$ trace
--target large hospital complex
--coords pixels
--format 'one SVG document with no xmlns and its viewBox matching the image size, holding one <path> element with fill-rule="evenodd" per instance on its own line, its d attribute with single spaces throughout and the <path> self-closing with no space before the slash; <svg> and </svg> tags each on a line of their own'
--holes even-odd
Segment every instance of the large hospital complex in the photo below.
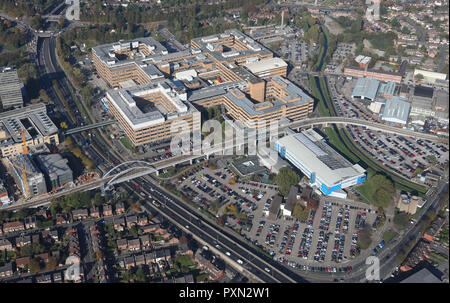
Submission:
<svg viewBox="0 0 450 303">
<path fill-rule="evenodd" d="M 136 39 L 93 47 L 93 60 L 98 73 L 112 88 L 106 95 L 104 101 L 129 138 L 135 146 L 168 139 L 172 136 L 171 127 L 174 122 L 190 126 L 183 131 L 192 132 L 200 124 L 194 121 L 197 113 L 203 108 L 213 106 L 223 106 L 229 117 L 251 128 L 261 121 L 269 122 L 282 119 L 295 120 L 306 118 L 313 110 L 313 98 L 304 93 L 300 88 L 285 78 L 287 73 L 287 64 L 282 59 L 273 57 L 272 52 L 237 30 L 229 30 L 222 34 L 192 39 L 189 50 L 170 52 L 159 42 L 149 37 Z"/>
</svg>

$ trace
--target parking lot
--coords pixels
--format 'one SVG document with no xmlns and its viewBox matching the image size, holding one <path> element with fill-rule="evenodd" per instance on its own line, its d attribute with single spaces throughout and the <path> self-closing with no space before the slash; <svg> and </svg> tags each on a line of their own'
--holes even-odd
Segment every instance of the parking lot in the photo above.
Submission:
<svg viewBox="0 0 450 303">
<path fill-rule="evenodd" d="M 253 219 L 257 211 L 258 205 L 263 204 L 271 197 L 275 195 L 277 191 L 276 186 L 252 182 L 247 182 L 240 180 L 235 180 L 236 182 L 231 182 L 235 175 L 228 167 L 213 169 L 206 167 L 201 167 L 189 173 L 187 177 L 183 177 L 181 181 L 177 186 L 180 191 L 187 195 L 203 209 L 209 210 L 213 201 L 218 201 L 220 205 L 217 214 L 219 217 L 223 212 L 226 205 L 234 205 L 239 213 L 247 216 L 247 223 L 235 216 L 228 216 L 228 220 L 225 224 L 230 227 L 235 227 L 239 226 L 244 228 L 251 227 Z"/>
<path fill-rule="evenodd" d="M 352 137 L 359 146 L 383 165 L 403 176 L 409 179 L 415 177 L 417 168 L 424 169 L 433 165 L 430 160 L 434 158 L 437 165 L 448 166 L 448 150 L 445 145 L 425 140 L 418 139 L 410 137 L 406 137 L 369 130 L 364 127 L 354 126 L 345 126 Z M 333 96 L 333 101 L 337 109 L 338 114 L 346 117 L 357 118 L 379 123 L 381 123 L 379 115 L 368 110 L 364 101 L 356 100 L 344 96 L 345 89 L 343 87 L 346 80 L 341 79 L 336 81 L 335 78 L 330 78 L 330 85 Z"/>
<path fill-rule="evenodd" d="M 263 249 L 275 259 L 289 266 L 300 269 L 311 270 L 316 267 L 319 271 L 321 267 L 325 271 L 340 267 L 345 268 L 345 263 L 354 257 L 358 255 L 356 243 L 359 231 L 366 225 L 372 226 L 377 218 L 376 210 L 358 202 L 347 200 L 337 202 L 335 198 L 323 198 L 317 210 L 311 210 L 308 220 L 303 222 L 291 217 L 281 217 L 274 221 L 263 215 L 261 207 L 265 207 L 262 201 L 257 203 L 257 209 L 253 212 L 254 218 L 253 228 L 243 231 L 244 236 L 257 246 Z"/>
</svg>

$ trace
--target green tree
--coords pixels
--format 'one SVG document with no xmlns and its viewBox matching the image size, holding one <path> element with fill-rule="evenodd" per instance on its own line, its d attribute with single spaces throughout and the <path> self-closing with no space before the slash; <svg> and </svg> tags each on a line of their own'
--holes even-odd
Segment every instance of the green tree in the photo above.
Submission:
<svg viewBox="0 0 450 303">
<path fill-rule="evenodd" d="M 29 268 L 32 273 L 36 273 L 40 271 L 41 270 L 41 266 L 39 261 L 35 258 L 30 259 Z"/>
<path fill-rule="evenodd" d="M 274 180 L 279 187 L 280 192 L 283 196 L 287 196 L 290 188 L 293 185 L 297 185 L 300 180 L 300 176 L 295 172 L 291 169 L 286 167 L 282 167 Z"/>
</svg>

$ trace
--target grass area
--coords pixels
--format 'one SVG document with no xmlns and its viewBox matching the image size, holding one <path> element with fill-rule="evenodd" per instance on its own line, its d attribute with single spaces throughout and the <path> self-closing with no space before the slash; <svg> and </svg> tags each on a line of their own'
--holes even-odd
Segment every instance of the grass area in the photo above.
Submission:
<svg viewBox="0 0 450 303">
<path fill-rule="evenodd" d="M 345 156 L 354 163 L 355 163 L 359 162 L 359 158 L 357 157 L 343 144 L 338 135 L 334 130 L 334 129 L 330 127 L 327 127 L 323 129 L 325 133 L 327 136 L 329 142 L 335 149 L 339 150 L 341 154 Z"/>
<path fill-rule="evenodd" d="M 330 116 L 330 114 L 326 106 L 318 88 L 315 81 L 315 77 L 308 75 L 310 86 L 312 90 L 312 93 L 314 96 L 318 101 L 317 106 L 321 117 L 322 116 Z"/>
<path fill-rule="evenodd" d="M 434 251 L 430 253 L 430 261 L 435 264 L 447 263 L 448 262 L 448 258 L 444 255 L 441 254 Z"/>
<path fill-rule="evenodd" d="M 398 233 L 397 233 L 394 231 L 390 229 L 391 230 L 388 230 L 383 233 L 383 237 L 382 237 L 385 242 L 385 243 L 389 243 L 394 237 L 395 239 L 395 235 L 396 237 Z"/>
<path fill-rule="evenodd" d="M 444 226 L 441 230 L 438 235 L 438 240 L 440 243 L 444 243 L 448 245 L 449 243 L 449 231 L 448 227 Z"/>
<path fill-rule="evenodd" d="M 197 263 L 194 261 L 190 255 L 184 255 L 177 258 L 176 258 L 175 262 L 181 263 L 180 264 L 181 266 L 186 267 L 195 267 Z"/>
<path fill-rule="evenodd" d="M 120 142 L 128 149 L 134 153 L 135 152 L 136 152 L 135 148 L 133 146 L 129 141 L 127 138 L 120 138 Z"/>
</svg>

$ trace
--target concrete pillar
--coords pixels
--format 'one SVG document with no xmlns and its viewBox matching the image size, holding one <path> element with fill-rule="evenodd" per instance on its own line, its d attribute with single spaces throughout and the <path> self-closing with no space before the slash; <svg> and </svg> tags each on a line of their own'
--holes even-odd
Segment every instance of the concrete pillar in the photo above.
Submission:
<svg viewBox="0 0 450 303">
<path fill-rule="evenodd" d="M 191 166 L 193 163 L 193 159 L 190 159 L 189 161 Z"/>
<path fill-rule="evenodd" d="M 156 176 L 159 176 L 159 170 L 156 170 L 155 172 Z"/>
</svg>

